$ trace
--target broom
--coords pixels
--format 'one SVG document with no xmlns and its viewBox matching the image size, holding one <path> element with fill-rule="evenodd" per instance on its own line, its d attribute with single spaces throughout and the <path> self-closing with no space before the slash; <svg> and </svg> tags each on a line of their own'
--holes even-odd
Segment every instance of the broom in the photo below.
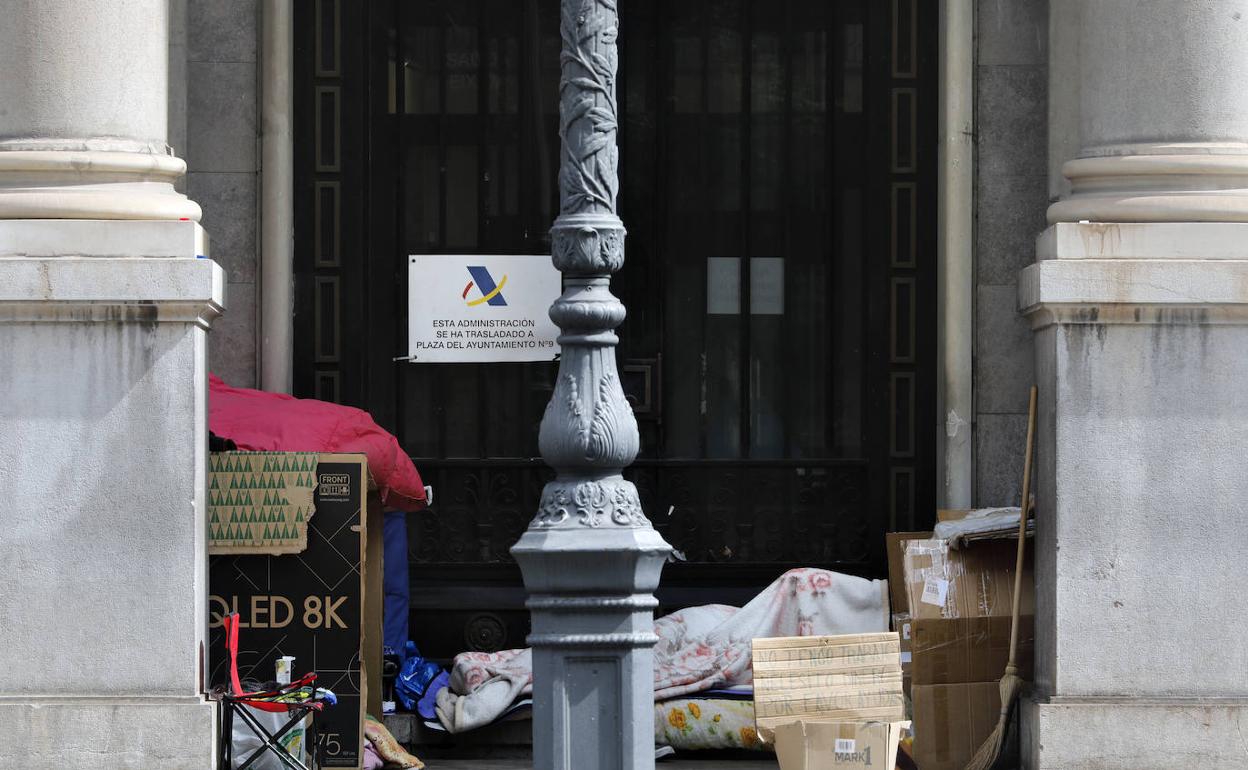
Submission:
<svg viewBox="0 0 1248 770">
<path fill-rule="evenodd" d="M 990 770 L 999 758 L 1007 726 L 1014 702 L 1018 696 L 1022 681 L 1018 675 L 1017 652 L 1021 585 L 1023 569 L 1026 529 L 1030 504 L 1030 492 L 1033 449 L 1037 404 L 1037 388 L 1033 385 L 1030 390 L 1028 420 L 1016 564 L 1013 593 L 1010 646 L 1007 665 L 999 686 L 1001 706 L 998 722 L 995 728 L 966 766 L 966 770 Z"/>
</svg>

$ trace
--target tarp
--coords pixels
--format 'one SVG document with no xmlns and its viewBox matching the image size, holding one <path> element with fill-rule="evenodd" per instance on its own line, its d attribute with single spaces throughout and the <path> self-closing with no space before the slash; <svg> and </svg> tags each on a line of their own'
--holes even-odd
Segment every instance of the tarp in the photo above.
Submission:
<svg viewBox="0 0 1248 770">
<path fill-rule="evenodd" d="M 215 435 L 233 440 L 240 450 L 333 453 L 362 453 L 367 456 L 369 473 L 378 488 L 383 506 L 388 510 L 418 511 L 426 506 L 424 485 L 418 472 L 394 436 L 378 426 L 367 412 L 354 408 L 311 399 L 300 399 L 284 394 L 232 387 L 210 373 L 209 429 Z"/>
</svg>

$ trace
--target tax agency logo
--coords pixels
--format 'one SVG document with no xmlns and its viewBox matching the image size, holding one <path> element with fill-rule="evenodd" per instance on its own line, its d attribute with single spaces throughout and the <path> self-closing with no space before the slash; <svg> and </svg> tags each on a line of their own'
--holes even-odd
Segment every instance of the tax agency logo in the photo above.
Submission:
<svg viewBox="0 0 1248 770">
<path fill-rule="evenodd" d="M 480 254 L 446 255 L 409 255 L 408 288 L 408 360 L 422 365 L 436 363 L 554 361 L 559 355 L 559 329 L 549 317 L 550 303 L 562 293 L 560 272 L 553 266 L 550 255 Z"/>
<path fill-rule="evenodd" d="M 470 308 L 484 304 L 496 307 L 505 307 L 508 303 L 501 292 L 507 281 L 507 275 L 503 274 L 500 280 L 496 282 L 486 266 L 465 266 L 471 277 L 460 296 Z M 469 300 L 469 295 L 475 284 L 479 295 Z"/>
</svg>

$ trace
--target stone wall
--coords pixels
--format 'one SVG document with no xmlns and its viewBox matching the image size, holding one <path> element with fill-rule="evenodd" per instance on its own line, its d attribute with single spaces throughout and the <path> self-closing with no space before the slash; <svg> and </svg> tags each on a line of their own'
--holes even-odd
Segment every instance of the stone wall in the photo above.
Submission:
<svg viewBox="0 0 1248 770">
<path fill-rule="evenodd" d="M 186 21 L 183 45 L 185 87 L 180 96 L 176 84 L 171 89 L 170 108 L 172 123 L 171 142 L 189 166 L 184 191 L 203 208 L 202 224 L 209 234 L 212 258 L 225 269 L 227 277 L 227 313 L 214 324 L 209 339 L 209 369 L 235 385 L 253 387 L 257 384 L 259 182 L 260 156 L 258 149 L 258 40 L 259 6 L 257 0 L 171 0 L 173 77 L 176 73 L 178 49 L 177 22 L 180 12 Z M 178 146 L 179 116 L 184 127 L 185 147 Z M 179 101 L 184 114 L 178 116 Z"/>
<path fill-rule="evenodd" d="M 1023 449 L 1026 430 L 1027 389 L 1034 379 L 1034 348 L 1029 324 L 1017 313 L 1017 273 L 1035 260 L 1034 239 L 1044 227 L 1048 201 L 1047 152 L 1048 0 L 978 0 L 976 27 L 976 176 L 975 233 L 976 287 L 974 385 L 975 407 L 976 505 L 1016 504 L 1020 493 Z"/>
</svg>

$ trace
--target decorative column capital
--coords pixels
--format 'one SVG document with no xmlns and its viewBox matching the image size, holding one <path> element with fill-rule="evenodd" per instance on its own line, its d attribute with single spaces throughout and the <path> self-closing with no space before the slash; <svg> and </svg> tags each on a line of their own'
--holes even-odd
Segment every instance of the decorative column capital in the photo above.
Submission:
<svg viewBox="0 0 1248 770">
<path fill-rule="evenodd" d="M 622 267 L 624 260 L 624 242 L 626 231 L 620 219 L 613 214 L 574 214 L 560 216 L 552 228 L 552 257 L 555 267 L 566 274 L 579 275 L 611 274 L 616 272 Z"/>
</svg>

